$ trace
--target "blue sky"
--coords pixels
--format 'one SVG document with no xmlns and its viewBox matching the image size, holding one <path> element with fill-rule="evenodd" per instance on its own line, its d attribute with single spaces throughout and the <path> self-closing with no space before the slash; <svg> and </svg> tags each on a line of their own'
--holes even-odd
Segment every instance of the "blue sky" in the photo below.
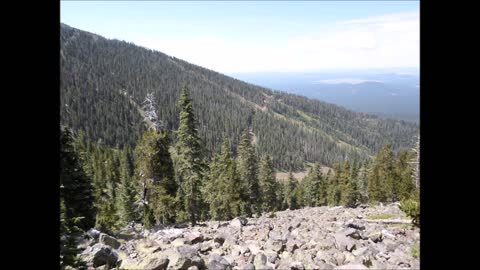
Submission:
<svg viewBox="0 0 480 270">
<path fill-rule="evenodd" d="M 61 1 L 61 22 L 88 31 L 107 37 L 129 41 L 142 46 L 158 50 L 196 64 L 224 73 L 270 71 L 295 71 L 302 72 L 343 69 L 355 69 L 419 67 L 419 1 L 308 1 L 304 2 L 266 1 L 223 2 L 219 1 L 203 2 L 178 1 L 174 2 L 160 1 Z"/>
</svg>

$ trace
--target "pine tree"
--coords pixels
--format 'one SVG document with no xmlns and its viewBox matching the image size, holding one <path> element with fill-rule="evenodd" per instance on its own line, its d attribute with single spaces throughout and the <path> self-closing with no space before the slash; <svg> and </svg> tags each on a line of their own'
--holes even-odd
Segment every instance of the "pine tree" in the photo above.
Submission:
<svg viewBox="0 0 480 270">
<path fill-rule="evenodd" d="M 275 178 L 275 174 L 272 163 L 271 159 L 268 155 L 261 159 L 259 171 L 259 181 L 260 189 L 261 197 L 260 195 L 261 201 L 261 207 L 262 211 L 271 212 L 271 211 L 280 210 L 281 207 L 278 204 L 278 196 L 276 193 L 278 186 L 278 184 Z"/>
<path fill-rule="evenodd" d="M 307 205 L 312 207 L 324 205 L 326 202 L 326 186 L 324 182 L 321 171 L 321 167 L 319 163 L 315 163 L 307 176 L 303 181 L 305 181 L 305 196 Z"/>
<path fill-rule="evenodd" d="M 236 168 L 236 163 L 233 158 L 233 154 L 230 149 L 230 142 L 225 138 L 221 148 L 221 154 L 213 157 L 207 179 L 207 183 L 205 187 L 205 200 L 208 204 L 210 217 L 215 220 L 228 220 L 241 214 L 241 209 L 243 209 L 243 202 L 241 196 L 241 188 L 239 179 Z"/>
<path fill-rule="evenodd" d="M 403 151 L 399 153 L 399 154 L 395 162 L 395 175 L 397 176 L 398 188 L 398 199 L 403 200 L 410 198 L 416 189 L 415 185 L 415 181 L 412 181 L 412 177 L 414 169 L 411 163 L 408 161 L 412 159 L 412 153 L 407 151 Z"/>
<path fill-rule="evenodd" d="M 154 129 L 150 129 L 144 133 L 135 150 L 136 157 L 135 174 L 141 187 L 141 199 L 143 206 L 143 211 L 142 218 L 145 223 L 144 226 L 148 228 L 156 222 L 164 224 L 175 222 L 175 196 L 177 191 L 177 187 L 174 177 L 173 163 L 169 151 L 169 142 L 168 133 L 159 131 Z"/>
<path fill-rule="evenodd" d="M 293 173 L 290 171 L 289 173 L 287 182 L 285 183 L 284 194 L 284 202 L 285 206 L 291 210 L 296 209 L 298 208 L 297 195 L 296 196 L 298 181 L 293 177 Z"/>
<path fill-rule="evenodd" d="M 74 149 L 72 132 L 67 128 L 63 128 L 61 131 L 60 146 L 60 183 L 62 188 L 61 195 L 64 201 L 65 207 L 65 218 L 68 220 L 75 218 L 82 218 L 78 225 L 79 228 L 86 230 L 94 226 L 95 222 L 95 212 L 93 190 L 91 180 L 87 178 L 78 154 Z"/>
<path fill-rule="evenodd" d="M 131 151 L 128 146 L 123 149 L 122 153 L 121 166 L 121 181 L 119 199 L 119 208 L 121 223 L 123 226 L 127 225 L 131 222 L 136 220 L 135 211 L 135 205 L 137 192 L 133 181 L 134 169 L 134 165 Z"/>
<path fill-rule="evenodd" d="M 342 185 L 341 204 L 348 207 L 353 207 L 357 201 L 358 197 L 359 197 L 358 193 L 357 182 L 357 167 L 355 161 L 351 167 L 348 161 L 344 163 L 344 167 L 342 171 L 341 184 Z"/>
<path fill-rule="evenodd" d="M 245 208 L 242 212 L 248 216 L 251 217 L 253 213 L 259 214 L 261 210 L 260 199 L 260 190 L 258 180 L 258 176 L 257 159 L 255 155 L 255 152 L 248 130 L 241 138 L 240 142 L 238 146 L 238 155 L 237 159 L 238 163 L 238 170 L 240 181 L 243 187 L 242 198 L 245 203 Z"/>
<path fill-rule="evenodd" d="M 82 233 L 82 231 L 77 225 L 81 218 L 77 217 L 69 218 L 66 217 L 66 208 L 64 199 L 61 194 L 60 203 L 60 269 L 82 269 L 86 268 L 85 263 L 80 260 L 79 255 L 80 250 L 77 247 L 76 240 Z"/>
<path fill-rule="evenodd" d="M 202 184 L 202 179 L 205 166 L 202 157 L 201 143 L 195 123 L 195 119 L 192 102 L 190 99 L 187 87 L 183 84 L 179 101 L 179 106 L 181 110 L 179 127 L 177 133 L 176 151 L 178 156 L 177 169 L 182 189 L 184 209 L 188 214 L 193 227 L 196 223 L 201 211 L 200 207 L 202 203 L 202 199 L 200 191 Z"/>
<path fill-rule="evenodd" d="M 370 202 L 381 202 L 394 201 L 397 196 L 397 185 L 396 178 L 394 170 L 394 155 L 389 144 L 386 144 L 378 154 L 375 158 L 369 177 L 368 185 L 369 197 Z"/>
<path fill-rule="evenodd" d="M 335 206 L 340 204 L 341 194 L 340 177 L 342 174 L 342 168 L 339 163 L 335 163 L 333 167 L 333 172 L 331 171 L 327 174 L 328 184 L 328 197 L 327 201 L 329 205 L 331 205 Z"/>
<path fill-rule="evenodd" d="M 107 187 L 106 191 L 102 195 L 100 200 L 97 204 L 98 208 L 95 227 L 99 230 L 106 233 L 113 234 L 118 228 L 118 223 L 119 221 L 118 214 L 115 202 L 114 182 L 108 181 L 106 185 Z"/>
<path fill-rule="evenodd" d="M 366 162 L 362 162 L 358 171 L 357 181 L 358 197 L 359 201 L 365 204 L 368 200 L 368 193 L 367 189 L 368 183 L 367 178 L 369 166 L 370 165 Z"/>
</svg>

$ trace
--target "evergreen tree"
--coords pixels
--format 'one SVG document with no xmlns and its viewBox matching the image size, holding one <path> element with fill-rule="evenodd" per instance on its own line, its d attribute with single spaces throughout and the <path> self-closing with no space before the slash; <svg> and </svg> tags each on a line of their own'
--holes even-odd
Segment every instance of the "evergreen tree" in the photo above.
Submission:
<svg viewBox="0 0 480 270">
<path fill-rule="evenodd" d="M 241 214 L 241 209 L 244 208 L 241 198 L 241 187 L 239 184 L 239 179 L 236 168 L 236 163 L 233 157 L 228 139 L 224 139 L 222 146 L 220 155 L 215 155 L 213 158 L 207 179 L 207 183 L 205 187 L 205 200 L 208 204 L 210 217 L 215 220 L 228 220 Z"/>
<path fill-rule="evenodd" d="M 341 181 L 342 189 L 341 200 L 341 204 L 348 207 L 353 207 L 357 201 L 358 197 L 358 192 L 356 180 L 357 172 L 356 164 L 354 162 L 351 167 L 348 161 L 344 163 L 344 167 L 342 171 Z"/>
<path fill-rule="evenodd" d="M 280 210 L 278 203 L 278 197 L 276 193 L 278 189 L 278 184 L 275 178 L 275 174 L 272 163 L 271 159 L 268 155 L 261 159 L 259 171 L 259 181 L 260 189 L 261 207 L 262 211 L 271 212 L 271 211 Z"/>
<path fill-rule="evenodd" d="M 108 181 L 106 185 L 107 187 L 104 193 L 103 193 L 99 202 L 97 202 L 98 208 L 95 227 L 100 231 L 105 232 L 109 234 L 113 234 L 118 228 L 119 219 L 116 205 L 115 194 L 115 189 L 114 185 L 115 185 L 113 181 Z"/>
<path fill-rule="evenodd" d="M 368 200 L 368 193 L 367 189 L 368 183 L 367 178 L 368 172 L 368 168 L 369 164 L 366 162 L 362 162 L 358 171 L 357 180 L 358 198 L 362 203 L 366 203 Z"/>
<path fill-rule="evenodd" d="M 75 239 L 81 235 L 82 231 L 77 225 L 81 218 L 77 217 L 67 218 L 66 213 L 66 208 L 63 196 L 61 194 L 60 203 L 60 269 L 81 269 L 86 268 L 86 265 L 80 260 L 79 255 L 80 250 L 77 247 Z"/>
<path fill-rule="evenodd" d="M 290 171 L 289 173 L 287 182 L 285 183 L 284 194 L 284 202 L 285 206 L 291 210 L 296 209 L 298 208 L 297 195 L 296 196 L 298 181 L 293 177 L 293 173 Z"/>
<path fill-rule="evenodd" d="M 192 225 L 195 225 L 201 211 L 200 207 L 202 200 L 200 191 L 202 184 L 202 180 L 204 169 L 204 164 L 202 158 L 201 144 L 197 129 L 195 126 L 195 119 L 192 102 L 189 97 L 187 86 L 183 84 L 179 101 L 179 106 L 181 110 L 179 127 L 177 133 L 177 138 L 176 151 L 178 156 L 177 169 L 183 195 L 183 200 L 184 210 L 187 212 Z"/>
<path fill-rule="evenodd" d="M 242 197 L 245 204 L 245 208 L 242 212 L 248 216 L 251 217 L 253 213 L 260 213 L 261 209 L 260 196 L 260 191 L 258 179 L 257 159 L 255 155 L 255 151 L 248 131 L 243 134 L 243 135 L 238 146 L 238 155 L 237 159 L 238 163 L 238 172 L 241 184 L 243 188 Z"/>
<path fill-rule="evenodd" d="M 137 192 L 133 181 L 134 169 L 134 164 L 131 151 L 128 146 L 123 149 L 122 153 L 121 166 L 121 181 L 119 199 L 119 207 L 118 207 L 120 214 L 119 214 L 122 226 L 128 225 L 131 222 L 136 220 L 135 211 L 135 205 Z"/>
<path fill-rule="evenodd" d="M 389 144 L 386 144 L 383 148 L 377 155 L 372 166 L 372 169 L 369 175 L 368 187 L 369 195 L 369 199 L 372 203 L 372 201 L 382 202 L 393 201 L 397 198 L 397 183 L 395 174 L 394 169 L 394 155 Z"/>
<path fill-rule="evenodd" d="M 341 194 L 340 176 L 342 175 L 342 168 L 340 164 L 339 163 L 335 163 L 333 167 L 333 173 L 331 169 L 327 174 L 328 184 L 328 197 L 327 201 L 329 205 L 331 205 L 335 206 L 340 204 Z"/>
<path fill-rule="evenodd" d="M 305 185 L 306 188 L 305 193 L 305 201 L 307 205 L 312 207 L 324 205 L 326 202 L 326 185 L 322 176 L 320 163 L 315 163 L 304 181 L 306 182 Z"/>
<path fill-rule="evenodd" d="M 88 179 L 79 158 L 78 153 L 74 150 L 72 133 L 68 128 L 64 128 L 61 130 L 60 147 L 60 184 L 62 188 L 61 195 L 64 201 L 65 207 L 65 218 L 68 220 L 81 217 L 82 218 L 78 225 L 79 228 L 86 230 L 92 227 L 95 223 L 95 212 L 93 190 L 90 179 Z"/>
<path fill-rule="evenodd" d="M 173 163 L 169 151 L 169 140 L 168 133 L 159 131 L 153 128 L 145 132 L 137 145 L 135 150 L 136 158 L 135 174 L 141 185 L 141 199 L 143 206 L 143 211 L 142 218 L 144 222 L 144 226 L 148 228 L 156 222 L 164 224 L 175 222 L 175 196 L 177 191 L 177 187 L 174 177 Z"/>
<path fill-rule="evenodd" d="M 416 189 L 415 185 L 415 181 L 412 181 L 412 177 L 414 169 L 412 164 L 408 161 L 412 159 L 413 153 L 407 151 L 403 151 L 399 153 L 399 154 L 395 162 L 395 174 L 397 178 L 396 182 L 398 183 L 398 199 L 403 200 L 410 198 Z"/>
</svg>

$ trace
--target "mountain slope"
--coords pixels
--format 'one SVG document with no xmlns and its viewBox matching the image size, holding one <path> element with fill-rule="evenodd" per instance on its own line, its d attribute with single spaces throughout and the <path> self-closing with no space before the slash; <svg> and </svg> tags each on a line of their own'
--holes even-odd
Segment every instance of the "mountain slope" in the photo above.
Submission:
<svg viewBox="0 0 480 270">
<path fill-rule="evenodd" d="M 61 24 L 61 50 L 60 54 L 61 68 L 61 123 L 85 132 L 88 138 L 100 140 L 111 146 L 134 145 L 145 128 L 139 108 L 148 92 L 154 92 L 157 100 L 159 113 L 166 129 L 175 130 L 178 125 L 178 109 L 176 105 L 179 95 L 180 83 L 185 82 L 190 90 L 198 122 L 199 133 L 204 142 L 208 153 L 218 151 L 223 136 L 228 136 L 235 146 L 241 134 L 249 128 L 255 136 L 258 153 L 271 155 L 277 169 L 301 169 L 305 162 L 319 161 L 326 165 L 345 159 L 366 158 L 388 141 L 396 150 L 410 146 L 418 129 L 418 125 L 349 111 L 341 107 L 296 95 L 277 92 L 240 81 L 162 53 L 117 40 L 111 40 Z"/>
</svg>

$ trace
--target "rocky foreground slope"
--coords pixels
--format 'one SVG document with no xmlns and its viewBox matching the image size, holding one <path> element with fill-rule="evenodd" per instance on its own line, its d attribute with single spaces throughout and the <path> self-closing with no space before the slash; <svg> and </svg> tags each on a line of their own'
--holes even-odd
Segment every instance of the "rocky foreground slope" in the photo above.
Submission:
<svg viewBox="0 0 480 270">
<path fill-rule="evenodd" d="M 407 224 L 397 223 L 390 220 L 407 220 L 405 214 L 399 209 L 397 203 L 385 206 L 348 208 L 338 207 L 319 207 L 277 212 L 273 215 L 265 214 L 258 218 L 240 218 L 224 222 L 212 221 L 194 227 L 178 228 L 163 228 L 149 231 L 143 230 L 127 230 L 113 237 L 93 231 L 88 232 L 92 238 L 82 244 L 85 248 L 81 257 L 90 265 L 91 269 L 268 269 L 419 269 L 418 251 L 420 236 L 419 229 Z"/>
</svg>

